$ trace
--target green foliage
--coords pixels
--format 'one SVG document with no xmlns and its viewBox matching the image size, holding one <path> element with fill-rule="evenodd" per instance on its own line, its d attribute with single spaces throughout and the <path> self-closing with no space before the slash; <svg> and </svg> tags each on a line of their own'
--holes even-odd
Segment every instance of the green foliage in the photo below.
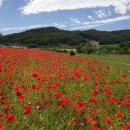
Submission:
<svg viewBox="0 0 130 130">
<path fill-rule="evenodd" d="M 65 51 L 61 49 L 56 49 L 55 51 L 59 53 L 63 53 Z"/>
<path fill-rule="evenodd" d="M 67 53 L 67 49 L 56 48 L 56 49 L 53 50 L 57 52 L 60 53 Z"/>
<path fill-rule="evenodd" d="M 100 31 L 92 29 L 93 30 L 89 30 L 81 32 L 80 34 L 85 38 L 88 37 L 86 38 L 90 39 L 100 42 L 100 44 L 106 45 L 109 44 L 120 43 L 124 41 L 130 41 L 130 30 L 113 31 L 112 32 L 104 31 Z"/>
<path fill-rule="evenodd" d="M 30 48 L 41 48 L 45 50 L 55 50 L 60 53 L 69 53 L 67 49 L 65 48 L 69 48 L 71 49 L 76 48 L 77 52 L 80 53 L 84 53 L 89 54 L 93 53 L 104 54 L 120 54 L 118 53 L 125 54 L 130 54 L 130 30 L 115 31 L 111 32 L 103 31 L 92 30 L 82 31 L 69 31 L 61 30 L 57 28 L 53 27 L 49 27 L 45 28 L 42 28 L 29 30 L 21 33 L 14 34 L 3 36 L 0 33 L 0 43 L 10 47 L 11 46 L 22 46 Z M 101 46 L 101 47 L 97 44 L 99 43 Z"/>
<path fill-rule="evenodd" d="M 64 53 L 67 53 L 67 49 L 64 49 Z"/>
<path fill-rule="evenodd" d="M 104 45 L 99 49 L 98 54 L 130 54 L 130 42 L 129 41 L 127 42 L 122 42 L 121 44 L 117 45 Z"/>
<path fill-rule="evenodd" d="M 28 44 L 28 48 L 38 48 L 38 46 L 34 44 Z"/>
<path fill-rule="evenodd" d="M 96 47 L 92 45 L 91 41 L 90 41 L 86 43 L 83 43 L 77 46 L 77 48 L 76 48 L 79 53 L 87 53 L 85 54 L 95 53 L 97 49 Z"/>
<path fill-rule="evenodd" d="M 103 46 L 99 49 L 98 54 L 118 54 L 120 51 L 120 47 L 117 45 L 105 45 Z"/>
<path fill-rule="evenodd" d="M 124 42 L 120 44 L 119 45 L 120 49 L 120 53 L 125 54 L 130 54 L 130 41 L 126 42 Z"/>
<path fill-rule="evenodd" d="M 54 46 L 58 46 L 62 44 L 65 45 L 72 45 L 70 46 L 76 45 L 80 43 L 85 41 L 81 36 L 76 33 L 68 31 L 61 30 L 53 27 L 49 27 L 47 28 L 34 29 L 20 33 L 8 35 L 7 36 L 3 36 L 3 39 L 0 40 L 4 42 L 5 43 L 9 42 L 12 43 L 16 43 L 16 42 L 23 45 L 34 44 L 38 46 L 38 47 L 41 46 L 47 46 L 51 47 Z"/>
</svg>

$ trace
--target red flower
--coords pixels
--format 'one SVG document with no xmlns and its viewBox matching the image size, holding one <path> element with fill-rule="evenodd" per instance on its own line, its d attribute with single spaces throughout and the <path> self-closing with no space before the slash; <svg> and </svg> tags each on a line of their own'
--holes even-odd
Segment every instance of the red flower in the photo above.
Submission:
<svg viewBox="0 0 130 130">
<path fill-rule="evenodd" d="M 90 77 L 86 74 L 84 74 L 84 80 L 90 80 Z"/>
<path fill-rule="evenodd" d="M 71 124 L 72 126 L 76 126 L 78 124 L 73 120 L 72 119 Z"/>
<path fill-rule="evenodd" d="M 112 94 L 112 91 L 110 90 L 104 90 L 104 94 Z"/>
<path fill-rule="evenodd" d="M 39 84 L 36 86 L 36 90 L 41 90 L 41 84 Z"/>
<path fill-rule="evenodd" d="M 92 126 L 91 130 L 99 130 L 99 126 L 96 124 Z"/>
<path fill-rule="evenodd" d="M 3 119 L 4 117 L 4 115 L 2 114 L 0 114 L 0 119 Z"/>
<path fill-rule="evenodd" d="M 54 89 L 60 86 L 60 83 L 59 82 L 55 82 L 47 86 L 47 90 L 48 89 L 54 88 Z"/>
<path fill-rule="evenodd" d="M 78 91 L 76 94 L 75 92 L 75 97 L 80 97 L 80 93 Z"/>
<path fill-rule="evenodd" d="M 98 74 L 96 76 L 97 80 L 101 80 L 102 79 L 102 75 Z"/>
<path fill-rule="evenodd" d="M 91 117 L 89 118 L 88 119 L 88 123 L 94 123 L 95 122 L 93 118 Z"/>
<path fill-rule="evenodd" d="M 109 116 L 105 118 L 106 124 L 109 124 L 113 123 L 113 119 L 112 121 Z"/>
<path fill-rule="evenodd" d="M 90 109 L 90 114 L 96 114 L 98 111 L 98 109 L 92 109 L 91 111 Z"/>
<path fill-rule="evenodd" d="M 47 92 L 46 91 L 42 91 L 42 95 L 45 95 Z"/>
<path fill-rule="evenodd" d="M 4 127 L 2 123 L 0 121 L 0 130 L 4 130 Z"/>
<path fill-rule="evenodd" d="M 123 118 L 125 116 L 120 112 L 119 112 L 115 114 L 115 117 L 119 118 Z"/>
<path fill-rule="evenodd" d="M 25 115 L 29 115 L 29 114 L 31 110 L 31 106 L 29 105 L 25 106 L 24 107 L 24 113 Z"/>
<path fill-rule="evenodd" d="M 38 77 L 38 74 L 34 73 L 35 74 L 32 74 L 33 79 L 34 78 Z"/>
<path fill-rule="evenodd" d="M 6 118 L 7 123 L 11 123 L 15 121 L 15 118 L 13 114 L 8 114 L 7 113 Z"/>
<path fill-rule="evenodd" d="M 92 98 L 91 97 L 90 102 L 94 103 L 98 102 L 98 99 L 96 98 Z"/>
<path fill-rule="evenodd" d="M 78 101 L 73 104 L 74 109 L 75 107 L 76 112 L 79 112 L 77 113 L 84 111 L 86 108 L 86 100 L 80 100 L 82 101 Z"/>
<path fill-rule="evenodd" d="M 59 98 L 61 95 L 61 90 L 59 90 L 53 94 L 56 96 L 54 97 Z"/>
<path fill-rule="evenodd" d="M 9 106 L 9 102 L 5 99 L 1 100 L 0 99 L 0 103 L 3 103 L 4 106 L 7 107 Z"/>
<path fill-rule="evenodd" d="M 130 130 L 130 123 L 127 123 L 125 127 L 121 129 L 124 130 Z"/>
<path fill-rule="evenodd" d="M 98 94 L 98 91 L 95 87 L 93 90 L 93 94 L 96 95 Z"/>
<path fill-rule="evenodd" d="M 25 97 L 24 93 L 19 91 L 18 89 L 16 92 L 15 90 L 17 97 L 18 95 L 18 102 L 21 103 L 22 103 L 25 98 Z"/>
<path fill-rule="evenodd" d="M 130 108 L 130 101 L 127 101 L 126 104 L 127 107 Z"/>
</svg>

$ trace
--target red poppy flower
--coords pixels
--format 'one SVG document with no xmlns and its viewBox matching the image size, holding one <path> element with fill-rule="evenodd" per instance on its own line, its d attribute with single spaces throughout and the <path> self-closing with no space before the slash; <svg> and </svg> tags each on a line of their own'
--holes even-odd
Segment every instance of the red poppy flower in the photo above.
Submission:
<svg viewBox="0 0 130 130">
<path fill-rule="evenodd" d="M 113 119 L 112 121 L 109 116 L 105 118 L 106 124 L 109 124 L 113 123 Z"/>
<path fill-rule="evenodd" d="M 24 113 L 25 115 L 29 115 L 29 114 L 31 110 L 31 106 L 29 105 L 25 106 L 24 107 Z"/>
<path fill-rule="evenodd" d="M 2 114 L 0 114 L 0 119 L 3 119 L 4 117 L 4 115 Z"/>
<path fill-rule="evenodd" d="M 7 113 L 6 118 L 7 123 L 11 123 L 15 121 L 15 118 L 13 114 L 8 114 Z"/>
<path fill-rule="evenodd" d="M 98 102 L 98 99 L 96 98 L 92 98 L 91 97 L 90 102 L 94 103 Z"/>
<path fill-rule="evenodd" d="M 0 130 L 4 130 L 4 127 L 2 123 L 0 121 Z"/>
<path fill-rule="evenodd" d="M 127 123 L 125 127 L 121 129 L 124 130 L 130 130 L 130 123 Z"/>
<path fill-rule="evenodd" d="M 92 126 L 91 130 L 99 130 L 99 126 L 96 124 Z"/>
<path fill-rule="evenodd" d="M 72 126 L 76 126 L 78 124 L 73 120 L 72 119 L 71 124 Z"/>
<path fill-rule="evenodd" d="M 123 112 L 119 112 L 115 114 L 115 117 L 119 118 L 123 118 L 125 116 L 121 113 Z"/>
<path fill-rule="evenodd" d="M 93 118 L 91 117 L 89 118 L 88 119 L 88 123 L 94 123 L 95 122 Z"/>
<path fill-rule="evenodd" d="M 98 111 L 98 109 L 92 109 L 91 111 L 90 109 L 90 114 L 96 114 Z"/>
</svg>

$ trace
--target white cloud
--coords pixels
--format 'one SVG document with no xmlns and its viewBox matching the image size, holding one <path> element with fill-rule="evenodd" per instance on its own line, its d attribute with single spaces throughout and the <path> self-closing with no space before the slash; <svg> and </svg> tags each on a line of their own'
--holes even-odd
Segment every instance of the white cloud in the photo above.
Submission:
<svg viewBox="0 0 130 130">
<path fill-rule="evenodd" d="M 59 28 L 63 28 L 67 27 L 63 24 L 59 23 L 51 23 L 53 24 L 48 25 L 50 24 L 46 24 L 40 25 L 41 24 L 35 25 L 30 26 L 18 27 L 4 28 L 0 29 L 1 32 L 3 32 L 15 30 L 25 30 L 38 28 L 45 27 L 54 26 Z"/>
<path fill-rule="evenodd" d="M 66 25 L 61 23 L 52 23 L 51 27 L 52 26 L 56 26 L 55 27 L 61 28 L 61 29 L 66 27 Z"/>
<path fill-rule="evenodd" d="M 97 24 L 93 25 L 81 26 L 71 28 L 71 30 L 86 29 L 93 28 L 97 26 L 100 26 L 102 24 Z"/>
<path fill-rule="evenodd" d="M 3 1 L 4 0 L 0 0 L 0 7 L 2 7 Z"/>
<path fill-rule="evenodd" d="M 88 22 L 83 22 L 83 25 L 98 24 L 105 24 L 112 23 L 125 20 L 130 19 L 130 15 L 126 16 L 122 16 L 114 18 L 102 20 L 98 21 Z"/>
<path fill-rule="evenodd" d="M 81 23 L 79 19 L 75 18 L 69 18 L 70 21 L 74 23 L 79 24 Z"/>
<path fill-rule="evenodd" d="M 130 10 L 130 0 L 28 0 L 27 5 L 25 5 L 25 6 L 21 8 L 23 14 L 27 15 L 32 14 L 34 14 L 42 12 L 49 12 L 61 10 L 72 10 L 77 9 L 88 8 L 105 7 L 109 7 L 113 6 L 115 10 L 115 12 L 120 14 L 124 14 L 128 11 L 126 10 Z"/>
<path fill-rule="evenodd" d="M 108 10 L 101 9 L 103 10 L 99 10 L 96 12 L 94 13 L 98 16 L 96 17 L 103 19 L 101 18 L 105 18 L 111 15 L 111 12 Z"/>
<path fill-rule="evenodd" d="M 92 20 L 94 20 L 94 18 L 92 16 L 88 15 L 88 18 Z"/>
<path fill-rule="evenodd" d="M 90 28 L 97 26 L 103 25 L 106 24 L 115 23 L 116 22 L 125 20 L 130 19 L 130 15 L 126 16 L 123 16 L 115 18 L 102 20 L 98 21 L 88 22 L 84 22 L 80 25 L 82 26 L 72 28 L 73 30 L 77 29 Z"/>
<path fill-rule="evenodd" d="M 31 26 L 20 27 L 16 27 L 6 28 L 0 29 L 0 31 L 4 32 L 5 31 L 20 30 L 23 30 L 30 29 L 43 27 L 43 25 L 33 25 Z M 44 24 L 44 26 L 45 26 L 45 25 Z"/>
</svg>

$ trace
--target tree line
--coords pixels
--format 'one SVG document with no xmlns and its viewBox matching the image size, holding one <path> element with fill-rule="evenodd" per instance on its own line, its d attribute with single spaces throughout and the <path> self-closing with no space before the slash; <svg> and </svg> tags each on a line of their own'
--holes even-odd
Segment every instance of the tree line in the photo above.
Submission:
<svg viewBox="0 0 130 130">
<path fill-rule="evenodd" d="M 122 30 L 109 32 L 107 31 L 100 31 L 92 29 L 93 30 L 77 31 L 71 31 L 63 30 L 53 27 L 47 27 L 45 28 L 41 28 L 28 30 L 23 32 L 6 35 L 4 36 L 0 35 L 0 44 L 9 45 L 20 45 L 32 48 L 41 47 L 46 47 L 50 48 L 50 47 L 69 46 L 73 46 L 82 49 L 79 47 L 82 43 L 82 45 L 89 46 L 85 44 L 89 42 L 91 40 L 97 41 L 100 45 L 119 45 L 119 47 L 120 47 L 125 44 L 128 48 L 129 44 L 130 44 L 128 41 L 130 41 L 130 30 Z M 126 45 L 127 43 L 128 45 Z M 83 48 L 85 48 L 84 46 Z"/>
</svg>

